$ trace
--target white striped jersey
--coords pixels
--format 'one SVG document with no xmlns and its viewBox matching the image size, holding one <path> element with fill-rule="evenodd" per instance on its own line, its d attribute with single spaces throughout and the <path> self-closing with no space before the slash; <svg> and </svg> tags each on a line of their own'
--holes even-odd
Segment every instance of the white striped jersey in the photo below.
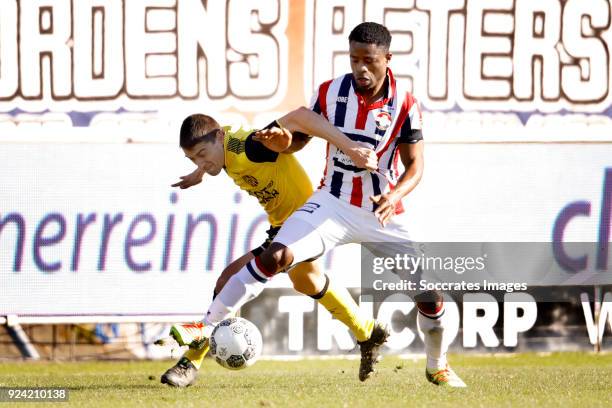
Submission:
<svg viewBox="0 0 612 408">
<path fill-rule="evenodd" d="M 371 211 L 375 211 L 376 205 L 369 200 L 370 196 L 388 192 L 393 188 L 405 168 L 399 159 L 399 151 L 398 147 L 400 143 L 415 143 L 422 139 L 422 115 L 417 101 L 407 89 L 406 85 L 403 81 L 394 79 L 392 72 L 388 69 L 386 83 L 386 96 L 367 107 L 363 97 L 355 92 L 353 74 L 349 73 L 326 82 L 320 85 L 311 102 L 311 110 L 321 114 L 332 124 L 347 135 L 353 141 L 363 142 L 377 153 L 379 161 L 379 172 L 371 172 L 357 168 L 347 155 L 333 145 L 328 144 L 325 171 L 319 188 L 328 191 L 334 196 L 351 204 Z M 396 210 L 397 215 L 403 211 L 401 201 Z"/>
</svg>

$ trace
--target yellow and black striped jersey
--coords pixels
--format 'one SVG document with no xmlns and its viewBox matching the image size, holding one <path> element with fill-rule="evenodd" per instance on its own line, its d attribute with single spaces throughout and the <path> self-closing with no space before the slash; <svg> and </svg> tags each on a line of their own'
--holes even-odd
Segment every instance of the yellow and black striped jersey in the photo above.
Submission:
<svg viewBox="0 0 612 408">
<path fill-rule="evenodd" d="M 267 148 L 261 143 L 253 139 L 254 130 L 239 129 L 235 132 L 231 132 L 229 127 L 224 127 L 225 135 L 224 141 L 225 159 L 225 171 L 239 187 L 250 195 L 256 197 L 268 215 L 269 222 L 273 226 L 279 226 L 296 210 L 301 207 L 313 192 L 312 184 L 305 171 L 293 154 L 280 154 Z M 275 122 L 267 126 L 277 126 Z"/>
</svg>

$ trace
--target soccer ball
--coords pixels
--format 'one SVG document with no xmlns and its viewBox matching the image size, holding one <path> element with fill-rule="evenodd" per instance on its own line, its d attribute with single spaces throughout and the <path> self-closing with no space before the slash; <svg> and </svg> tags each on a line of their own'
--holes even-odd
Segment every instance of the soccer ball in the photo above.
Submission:
<svg viewBox="0 0 612 408">
<path fill-rule="evenodd" d="M 243 369 L 254 364 L 260 355 L 262 348 L 262 337 L 260 332 L 254 324 L 244 318 L 234 317 L 222 321 L 216 326 L 211 335 L 210 340 L 210 352 L 212 357 L 223 367 L 234 370 L 238 370 Z"/>
</svg>

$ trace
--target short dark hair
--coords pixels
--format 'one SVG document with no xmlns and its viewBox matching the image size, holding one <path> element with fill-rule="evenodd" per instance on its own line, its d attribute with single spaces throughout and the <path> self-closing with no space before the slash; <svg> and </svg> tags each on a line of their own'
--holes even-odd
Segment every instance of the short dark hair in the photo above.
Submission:
<svg viewBox="0 0 612 408">
<path fill-rule="evenodd" d="M 205 142 L 209 143 L 214 142 L 216 134 L 211 132 L 216 129 L 220 129 L 220 126 L 217 121 L 208 115 L 200 114 L 193 114 L 185 118 L 181 126 L 180 133 L 180 147 L 189 149 L 201 142 Z"/>
<path fill-rule="evenodd" d="M 363 22 L 355 27 L 351 32 L 349 36 L 349 42 L 356 42 L 368 44 L 375 44 L 380 47 L 384 47 L 387 51 L 389 49 L 392 37 L 388 29 L 383 25 L 373 22 Z"/>
</svg>

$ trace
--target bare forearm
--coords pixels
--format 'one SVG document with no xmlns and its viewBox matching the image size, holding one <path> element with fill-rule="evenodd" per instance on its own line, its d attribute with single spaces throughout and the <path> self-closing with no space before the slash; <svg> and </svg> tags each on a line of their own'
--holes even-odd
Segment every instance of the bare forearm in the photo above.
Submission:
<svg viewBox="0 0 612 408">
<path fill-rule="evenodd" d="M 401 199 L 411 192 L 419 183 L 422 177 L 424 167 L 423 146 L 423 142 L 418 142 L 417 144 L 411 145 L 404 144 L 400 145 L 400 156 L 406 169 L 399 179 L 397 184 L 393 190 L 392 194 L 399 200 Z"/>
<path fill-rule="evenodd" d="M 291 145 L 285 150 L 281 153 L 291 154 L 301 150 L 305 147 L 312 138 L 313 137 L 306 134 L 296 131 L 291 133 L 293 134 Z"/>
<path fill-rule="evenodd" d="M 378 168 L 378 158 L 373 150 L 360 145 L 352 140 L 322 117 L 306 108 L 302 107 L 291 112 L 276 122 L 291 132 L 295 131 L 311 135 L 315 135 L 320 137 L 334 145 L 348 155 L 356 167 L 366 169 L 373 171 Z"/>
<path fill-rule="evenodd" d="M 321 116 L 304 107 L 300 107 L 284 116 L 278 120 L 279 124 L 286 128 L 292 132 L 296 131 L 311 135 L 320 137 L 344 151 L 351 147 L 353 143 L 346 135 L 336 128 Z"/>
<path fill-rule="evenodd" d="M 394 195 L 400 200 L 414 190 L 419 183 L 422 177 L 422 166 L 418 167 L 415 163 L 402 174 L 399 179 L 397 184 L 391 193 Z"/>
</svg>

